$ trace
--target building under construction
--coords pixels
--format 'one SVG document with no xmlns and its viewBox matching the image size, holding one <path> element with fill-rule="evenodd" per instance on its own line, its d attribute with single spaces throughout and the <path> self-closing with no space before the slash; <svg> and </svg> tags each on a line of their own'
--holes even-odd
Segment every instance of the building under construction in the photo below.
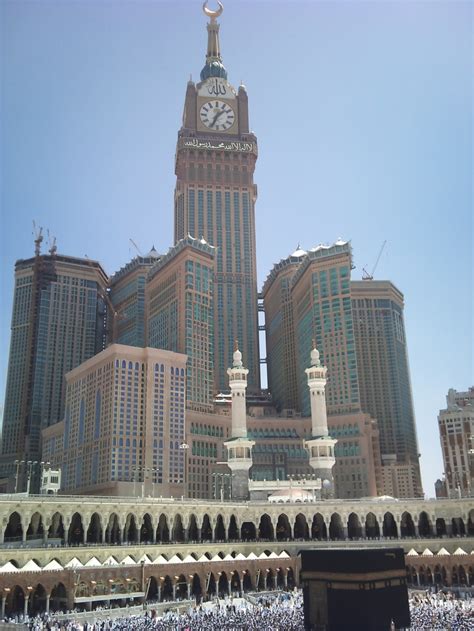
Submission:
<svg viewBox="0 0 474 631">
<path fill-rule="evenodd" d="M 15 265 L 15 286 L 11 330 L 11 340 L 4 412 L 2 448 L 0 458 L 0 491 L 21 491 L 30 486 L 30 482 L 37 479 L 41 464 L 41 429 L 62 419 L 64 410 L 65 374 L 103 349 L 107 341 L 107 276 L 100 264 L 87 258 L 77 258 L 57 254 L 54 242 L 47 255 L 40 254 L 41 232 L 36 237 L 35 257 L 25 260 L 18 260 Z"/>
</svg>

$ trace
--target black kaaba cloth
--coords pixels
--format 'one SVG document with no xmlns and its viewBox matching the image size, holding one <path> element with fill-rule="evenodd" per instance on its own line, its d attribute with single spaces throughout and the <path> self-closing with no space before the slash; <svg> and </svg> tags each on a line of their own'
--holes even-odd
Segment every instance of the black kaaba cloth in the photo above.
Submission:
<svg viewBox="0 0 474 631">
<path fill-rule="evenodd" d="M 333 549 L 301 550 L 301 580 L 303 586 L 305 629 L 311 631 L 389 631 L 392 619 L 397 629 L 410 627 L 410 621 L 404 552 L 402 548 L 367 548 L 347 549 L 337 548 Z"/>
</svg>

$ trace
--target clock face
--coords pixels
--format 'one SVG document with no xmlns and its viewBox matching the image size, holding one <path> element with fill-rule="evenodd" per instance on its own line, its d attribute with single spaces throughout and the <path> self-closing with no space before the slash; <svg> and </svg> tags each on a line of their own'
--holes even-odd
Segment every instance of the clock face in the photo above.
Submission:
<svg viewBox="0 0 474 631">
<path fill-rule="evenodd" d="M 214 131 L 225 131 L 231 128 L 235 120 L 235 116 L 233 108 L 228 104 L 219 100 L 211 100 L 203 104 L 200 110 L 200 117 L 201 121 L 205 126 Z"/>
</svg>

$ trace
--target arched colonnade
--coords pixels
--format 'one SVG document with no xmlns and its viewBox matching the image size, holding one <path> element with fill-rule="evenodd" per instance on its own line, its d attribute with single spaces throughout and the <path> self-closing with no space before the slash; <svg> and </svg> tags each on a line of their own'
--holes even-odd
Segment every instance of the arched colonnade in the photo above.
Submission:
<svg viewBox="0 0 474 631">
<path fill-rule="evenodd" d="M 474 509 L 457 517 L 447 516 L 440 517 L 426 511 L 388 510 L 379 505 L 368 511 L 362 509 L 350 511 L 330 510 L 323 504 L 318 507 L 292 504 L 264 506 L 259 510 L 248 504 L 245 510 L 231 512 L 226 506 L 207 510 L 175 506 L 164 508 L 158 505 L 151 510 L 119 507 L 111 510 L 104 506 L 91 511 L 86 509 L 46 511 L 41 508 L 34 511 L 11 510 L 0 523 L 0 543 L 39 540 L 65 545 L 147 543 L 265 540 L 272 541 L 319 539 L 325 540 L 433 537 L 474 535 Z"/>
</svg>

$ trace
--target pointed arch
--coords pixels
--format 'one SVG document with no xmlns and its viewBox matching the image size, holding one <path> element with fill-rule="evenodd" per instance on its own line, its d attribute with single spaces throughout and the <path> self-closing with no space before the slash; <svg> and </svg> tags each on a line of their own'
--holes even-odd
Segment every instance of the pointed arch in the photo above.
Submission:
<svg viewBox="0 0 474 631">
<path fill-rule="evenodd" d="M 159 577 L 162 582 L 161 587 L 161 597 L 162 601 L 173 601 L 173 585 L 171 577 L 168 574 L 163 577 Z"/>
<path fill-rule="evenodd" d="M 158 580 L 153 576 L 149 577 L 146 591 L 146 595 L 145 600 L 153 602 L 154 601 L 158 601 L 159 599 Z"/>
<path fill-rule="evenodd" d="M 175 591 L 177 599 L 183 600 L 187 598 L 188 592 L 186 577 L 181 573 L 176 580 L 175 578 Z"/>
<path fill-rule="evenodd" d="M 276 529 L 276 537 L 277 541 L 288 541 L 291 537 L 291 528 L 288 517 L 285 513 L 281 513 L 278 518 Z"/>
<path fill-rule="evenodd" d="M 32 592 L 29 601 L 29 613 L 34 616 L 41 613 L 44 613 L 46 609 L 46 599 L 47 595 L 44 586 L 40 583 L 38 583 Z"/>
<path fill-rule="evenodd" d="M 6 604 L 5 611 L 7 616 L 13 616 L 17 614 L 24 614 L 25 598 L 25 593 L 20 585 L 15 585 L 9 593 L 6 600 Z"/>
<path fill-rule="evenodd" d="M 149 513 L 145 513 L 142 518 L 142 523 L 140 529 L 140 542 L 153 543 L 153 536 L 154 530 L 151 516 Z"/>
<path fill-rule="evenodd" d="M 462 518 L 458 517 L 453 517 L 452 520 L 452 534 L 455 536 L 463 536 L 467 533 L 465 533 L 465 528 L 464 521 Z"/>
<path fill-rule="evenodd" d="M 56 539 L 60 539 L 64 542 L 64 535 L 65 533 L 64 528 L 63 517 L 59 512 L 55 512 L 52 517 L 48 531 L 48 540 Z"/>
<path fill-rule="evenodd" d="M 185 539 L 183 523 L 182 517 L 180 513 L 177 513 L 174 517 L 171 537 L 172 541 L 183 543 Z"/>
<path fill-rule="evenodd" d="M 41 514 L 37 511 L 31 516 L 26 535 L 27 539 L 31 539 L 42 538 L 44 535 L 43 519 Z"/>
<path fill-rule="evenodd" d="M 167 517 L 165 514 L 161 513 L 159 517 L 156 534 L 156 541 L 162 543 L 169 542 L 170 538 L 170 534 L 169 529 Z"/>
<path fill-rule="evenodd" d="M 422 537 L 427 537 L 432 536 L 432 527 L 431 522 L 428 515 L 426 511 L 422 511 L 419 516 L 418 523 L 418 534 Z"/>
<path fill-rule="evenodd" d="M 239 531 L 236 518 L 234 514 L 232 514 L 229 521 L 228 532 L 228 540 L 231 541 L 235 541 L 239 539 Z"/>
<path fill-rule="evenodd" d="M 4 540 L 5 542 L 19 540 L 21 540 L 23 536 L 23 529 L 22 522 L 20 514 L 16 510 L 9 515 L 9 516 L 6 528 L 5 527 Z"/>
<path fill-rule="evenodd" d="M 240 582 L 240 576 L 238 571 L 233 569 L 230 573 L 230 586 L 231 594 L 235 594 L 236 593 L 240 595 L 240 589 L 241 591 Z"/>
<path fill-rule="evenodd" d="M 121 544 L 121 530 L 118 515 L 114 512 L 109 516 L 106 529 L 105 538 L 106 542 L 110 544 Z"/>
<path fill-rule="evenodd" d="M 306 540 L 309 539 L 309 530 L 306 518 L 302 513 L 297 513 L 294 524 L 294 539 L 302 539 Z"/>
<path fill-rule="evenodd" d="M 331 517 L 329 529 L 329 535 L 330 539 L 336 540 L 340 540 L 344 539 L 344 530 L 341 516 L 337 513 L 332 513 Z"/>
<path fill-rule="evenodd" d="M 195 541 L 199 541 L 200 539 L 199 535 L 199 531 L 197 523 L 197 519 L 195 514 L 191 514 L 189 518 L 188 533 L 188 540 L 192 542 Z"/>
<path fill-rule="evenodd" d="M 217 585 L 215 577 L 213 573 L 214 572 L 209 572 L 207 578 L 207 587 L 206 591 L 208 595 L 216 595 L 217 591 Z"/>
<path fill-rule="evenodd" d="M 194 573 L 191 580 L 191 595 L 195 598 L 197 603 L 199 603 L 202 598 L 202 588 L 201 579 L 198 573 Z"/>
<path fill-rule="evenodd" d="M 228 595 L 229 591 L 229 584 L 226 572 L 221 570 L 218 574 L 217 592 L 219 597 L 225 597 Z"/>
<path fill-rule="evenodd" d="M 242 588 L 244 592 L 248 592 L 253 591 L 253 587 L 251 575 L 248 569 L 246 569 L 242 571 Z"/>
<path fill-rule="evenodd" d="M 124 530 L 124 541 L 131 543 L 137 543 L 139 536 L 137 524 L 135 515 L 132 513 L 128 513 L 126 518 Z"/>
<path fill-rule="evenodd" d="M 100 515 L 95 511 L 91 516 L 88 527 L 86 537 L 86 541 L 89 543 L 101 543 L 102 539 L 102 530 L 101 519 Z"/>
<path fill-rule="evenodd" d="M 351 512 L 348 518 L 347 527 L 348 537 L 351 539 L 360 539 L 362 536 L 362 526 L 359 517 L 355 512 Z"/>
<path fill-rule="evenodd" d="M 274 530 L 272 521 L 270 517 L 266 512 L 260 518 L 258 533 L 259 539 L 273 541 L 274 539 Z"/>
<path fill-rule="evenodd" d="M 218 541 L 224 541 L 226 537 L 226 533 L 223 518 L 221 514 L 217 515 L 215 530 L 215 540 Z"/>
<path fill-rule="evenodd" d="M 82 544 L 84 540 L 84 528 L 81 515 L 77 512 L 75 512 L 72 517 L 70 526 L 68 532 L 68 544 Z"/>
<path fill-rule="evenodd" d="M 51 591 L 50 600 L 50 611 L 54 612 L 57 611 L 66 611 L 67 609 L 68 598 L 67 597 L 67 591 L 65 586 L 61 581 L 56 585 L 55 585 Z"/>
<path fill-rule="evenodd" d="M 365 536 L 370 539 L 376 539 L 380 538 L 380 529 L 378 521 L 374 513 L 370 512 L 366 515 L 365 524 Z"/>
<path fill-rule="evenodd" d="M 311 528 L 311 538 L 319 540 L 327 540 L 328 535 L 327 530 L 326 524 L 323 517 L 320 513 L 316 513 L 313 517 Z"/>
<path fill-rule="evenodd" d="M 206 513 L 203 517 L 201 528 L 201 541 L 212 541 L 212 537 L 213 535 L 212 531 L 211 522 L 209 515 Z"/>
<path fill-rule="evenodd" d="M 401 537 L 416 537 L 416 532 L 415 527 L 412 516 L 408 511 L 403 512 L 401 517 L 400 534 Z"/>
<path fill-rule="evenodd" d="M 394 518 L 393 514 L 388 511 L 384 514 L 383 525 L 383 537 L 392 537 L 397 538 L 398 536 L 397 525 Z"/>
<path fill-rule="evenodd" d="M 241 537 L 242 541 L 256 541 L 256 528 L 253 522 L 248 521 L 242 523 L 241 530 Z"/>
</svg>

